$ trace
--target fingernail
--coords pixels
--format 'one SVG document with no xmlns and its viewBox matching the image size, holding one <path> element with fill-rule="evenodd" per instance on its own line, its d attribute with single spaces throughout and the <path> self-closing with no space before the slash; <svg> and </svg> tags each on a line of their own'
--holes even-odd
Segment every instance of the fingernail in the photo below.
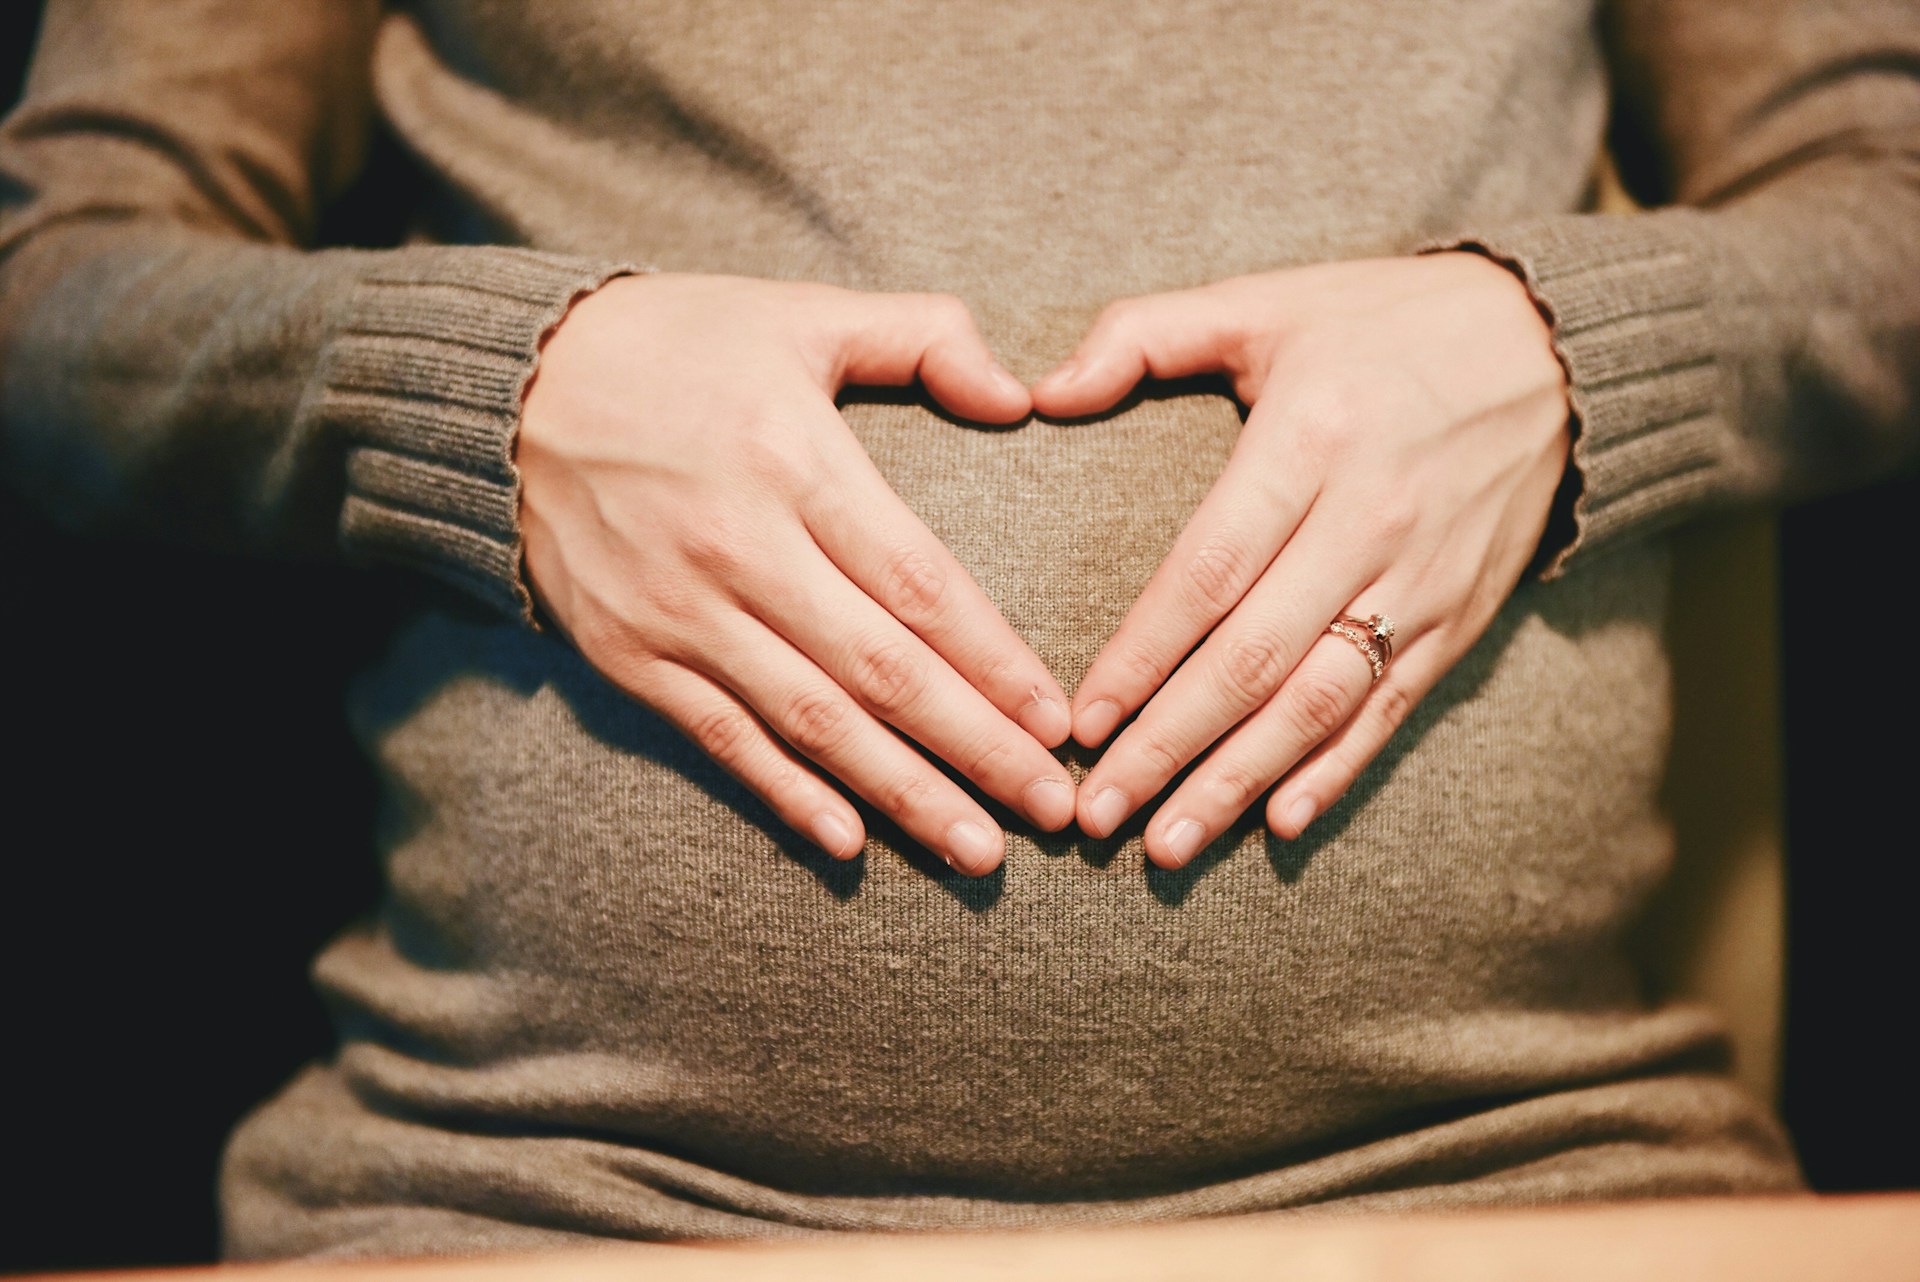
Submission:
<svg viewBox="0 0 1920 1282">
<path fill-rule="evenodd" d="M 823 812 L 814 818 L 810 826 L 811 834 L 818 845 L 835 858 L 849 858 L 855 851 L 856 846 L 853 830 L 836 815 L 830 812 Z"/>
<path fill-rule="evenodd" d="M 1081 710 L 1075 719 L 1074 728 L 1075 737 L 1083 746 L 1094 747 L 1106 741 L 1121 718 L 1121 709 L 1115 701 L 1101 697 L 1091 702 Z"/>
<path fill-rule="evenodd" d="M 1315 803 L 1309 796 L 1298 797 L 1285 808 L 1284 816 L 1287 823 L 1297 836 L 1314 819 L 1316 811 Z"/>
<path fill-rule="evenodd" d="M 1066 780 L 1049 778 L 1036 781 L 1028 786 L 1024 795 L 1026 811 L 1030 818 L 1043 829 L 1051 831 L 1063 827 L 1072 817 L 1075 797 L 1072 785 Z"/>
<path fill-rule="evenodd" d="M 1094 830 L 1091 835 L 1098 837 L 1109 836 L 1119 825 L 1128 813 L 1129 805 L 1127 797 L 1117 788 L 1109 787 L 1099 792 L 1094 798 L 1089 808 L 1089 814 Z"/>
<path fill-rule="evenodd" d="M 1083 368 L 1079 361 L 1072 359 L 1063 362 L 1047 374 L 1038 386 L 1064 385 L 1078 377 L 1081 373 Z"/>
<path fill-rule="evenodd" d="M 1025 400 L 1029 395 L 1027 387 L 1015 376 L 1003 367 L 995 365 L 992 377 L 1002 393 Z"/>
<path fill-rule="evenodd" d="M 1176 862 L 1176 866 L 1183 866 L 1190 861 L 1200 848 L 1204 835 L 1204 829 L 1199 823 L 1190 819 L 1183 819 L 1172 825 L 1167 831 L 1165 837 L 1165 846 Z"/>
<path fill-rule="evenodd" d="M 962 821 L 951 826 L 946 833 L 947 845 L 951 855 L 949 862 L 964 872 L 976 875 L 988 871 L 1000 854 L 999 844 L 984 825 L 973 821 Z"/>
<path fill-rule="evenodd" d="M 1044 745 L 1051 747 L 1058 745 L 1067 737 L 1071 728 L 1071 716 L 1059 701 L 1051 697 L 1037 694 L 1019 713 L 1018 722 L 1027 732 Z"/>
</svg>

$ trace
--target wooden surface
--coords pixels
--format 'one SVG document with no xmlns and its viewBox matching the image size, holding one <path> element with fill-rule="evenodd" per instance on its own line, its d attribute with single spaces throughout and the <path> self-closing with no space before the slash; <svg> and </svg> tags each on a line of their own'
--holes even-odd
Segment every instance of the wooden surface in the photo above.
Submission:
<svg viewBox="0 0 1920 1282">
<path fill-rule="evenodd" d="M 524 1279 L 575 1282 L 757 1282 L 881 1282 L 987 1278 L 998 1282 L 1085 1277 L 1110 1282 L 1282 1278 L 1289 1282 L 1574 1282 L 1627 1279 L 1637 1282 L 1920 1282 L 1920 1193 L 1843 1198 L 1738 1199 L 1398 1217 L 1255 1217 L 1098 1231 L 838 1237 L 775 1245 L 626 1245 L 561 1255 L 395 1264 L 299 1265 L 85 1275 L 95 1278 L 220 1282 L 500 1282 Z"/>
</svg>

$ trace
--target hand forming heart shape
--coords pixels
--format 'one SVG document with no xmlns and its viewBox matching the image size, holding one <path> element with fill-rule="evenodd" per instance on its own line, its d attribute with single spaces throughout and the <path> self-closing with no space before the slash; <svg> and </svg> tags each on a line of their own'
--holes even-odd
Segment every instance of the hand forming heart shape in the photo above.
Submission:
<svg viewBox="0 0 1920 1282">
<path fill-rule="evenodd" d="M 864 842 L 859 813 L 805 763 L 823 767 L 957 869 L 978 876 L 1001 863 L 1005 836 L 973 798 L 892 733 L 896 728 L 1039 827 L 1107 835 L 1197 757 L 1208 754 L 1147 825 L 1148 857 L 1166 867 L 1182 865 L 1289 771 L 1267 806 L 1271 829 L 1291 838 L 1344 791 L 1419 700 L 1482 633 L 1535 552 L 1565 468 L 1570 430 L 1565 381 L 1544 322 L 1516 277 L 1486 258 L 1459 253 L 1303 267 L 1113 305 L 1066 362 L 1029 391 L 995 362 L 959 300 L 721 277 L 656 275 L 616 279 L 576 305 L 548 340 L 526 401 L 517 445 L 527 575 L 542 608 L 605 676 L 670 720 L 793 826 L 837 858 L 853 858 Z M 1251 412 L 1230 463 L 1068 705 L 1062 689 L 951 554 L 886 485 L 832 404 L 843 385 L 922 382 L 944 407 L 980 422 L 1013 423 L 1031 411 L 1072 418 L 1107 410 L 1144 376 L 1173 377 L 1225 372 Z M 1400 655 L 1376 682 L 1360 644 L 1326 631 L 1336 616 L 1392 612 Z M 1140 710 L 1077 791 L 1049 751 L 1069 736 L 1094 746 Z M 631 378 L 636 352 L 676 371 L 667 381 Z"/>
</svg>

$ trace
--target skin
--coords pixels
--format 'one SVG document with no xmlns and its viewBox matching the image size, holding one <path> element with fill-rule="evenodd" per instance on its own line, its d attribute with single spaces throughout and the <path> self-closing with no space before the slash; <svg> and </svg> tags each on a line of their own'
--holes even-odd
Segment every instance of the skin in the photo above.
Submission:
<svg viewBox="0 0 1920 1282">
<path fill-rule="evenodd" d="M 1545 321 L 1512 273 L 1473 253 L 1314 265 L 1114 304 L 1098 320 L 1071 358 L 1032 388 L 1037 410 L 1064 417 L 1103 412 L 1142 378 L 1224 373 L 1250 412 L 1229 464 L 1075 693 L 1073 736 L 1088 747 L 1106 742 L 1123 719 L 1139 711 L 1081 783 L 1076 815 L 1083 831 L 1105 837 L 1198 758 L 1201 763 L 1158 809 L 1144 829 L 1148 858 L 1164 868 L 1184 865 L 1265 794 L 1269 829 L 1292 839 L 1345 792 L 1418 703 L 1484 632 L 1536 551 L 1571 447 L 1567 385 Z M 1377 684 L 1362 653 L 1326 628 L 1340 614 L 1364 619 L 1378 611 L 1396 621 L 1395 657 Z"/>
<path fill-rule="evenodd" d="M 1308 266 L 1113 304 L 1066 362 L 1029 391 L 994 361 L 962 303 L 948 296 L 875 294 L 741 278 L 665 275 L 617 279 L 577 304 L 548 340 L 525 406 L 517 447 L 528 579 L 542 608 L 606 678 L 671 721 L 793 827 L 839 859 L 858 855 L 865 838 L 858 811 L 821 774 L 831 775 L 965 874 L 987 874 L 1004 858 L 1004 835 L 979 805 L 898 737 L 904 734 L 1041 829 L 1109 834 L 1196 760 L 1201 762 L 1146 825 L 1148 858 L 1181 867 L 1264 795 L 1269 828 L 1291 839 L 1341 796 L 1422 698 L 1483 633 L 1537 548 L 1571 446 L 1567 388 L 1546 324 L 1513 274 L 1478 255 L 1458 253 Z M 1143 379 L 1224 373 L 1250 411 L 1230 463 L 1071 700 L 958 563 L 883 481 L 832 403 L 842 386 L 921 383 L 951 413 L 987 423 L 1100 414 Z M 1363 655 L 1325 628 L 1335 616 L 1394 618 L 1396 657 L 1377 684 Z M 1137 712 L 1076 791 L 1049 751 L 1069 736 L 1095 747 Z"/>
<path fill-rule="evenodd" d="M 616 279 L 577 304 L 549 338 L 525 403 L 517 447 L 527 574 L 541 608 L 604 676 L 669 720 L 797 830 L 839 859 L 857 856 L 865 839 L 860 813 L 811 766 L 832 775 L 958 869 L 978 876 L 1001 863 L 1005 836 L 983 808 L 894 732 L 910 736 L 980 789 L 1047 831 L 1072 821 L 1074 787 L 1048 748 L 1064 743 L 1070 727 L 1065 693 L 962 567 L 885 483 L 833 404 L 845 384 L 903 385 L 918 379 L 953 414 L 989 423 L 1015 422 L 1031 412 L 1028 390 L 994 361 L 962 303 L 947 296 L 866 294 L 822 286 L 709 276 L 657 275 Z"/>
</svg>

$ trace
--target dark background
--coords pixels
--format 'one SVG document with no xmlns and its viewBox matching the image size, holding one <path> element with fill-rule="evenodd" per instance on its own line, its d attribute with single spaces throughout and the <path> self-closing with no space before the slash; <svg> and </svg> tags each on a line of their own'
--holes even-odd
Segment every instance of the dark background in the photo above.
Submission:
<svg viewBox="0 0 1920 1282">
<path fill-rule="evenodd" d="M 371 779 L 347 734 L 341 709 L 347 676 L 376 652 L 386 612 L 406 582 L 324 567 L 253 563 L 187 550 L 63 536 L 0 489 L 0 537 L 9 572 L 0 641 L 5 696 L 0 956 L 0 1151 L 17 1184 L 0 1208 L 0 1272 L 206 1260 L 214 1253 L 213 1180 L 219 1145 L 239 1114 L 332 1044 L 325 1017 L 305 978 L 309 957 L 377 895 Z M 1787 513 L 1782 560 L 1791 893 L 1785 1110 L 1813 1182 L 1826 1191 L 1920 1186 L 1920 1078 L 1902 1043 L 1920 1006 L 1913 931 L 1917 842 L 1908 810 L 1920 699 L 1909 639 L 1883 616 L 1912 606 L 1920 480 L 1908 480 Z M 0 104 L 13 101 L 39 5 L 0 5 Z M 378 242 L 384 229 L 356 218 L 352 203 L 334 225 L 342 238 Z M 371 181 L 401 180 L 392 155 L 377 158 Z M 1740 645 L 1747 621 L 1728 620 L 1727 645 Z"/>
</svg>

